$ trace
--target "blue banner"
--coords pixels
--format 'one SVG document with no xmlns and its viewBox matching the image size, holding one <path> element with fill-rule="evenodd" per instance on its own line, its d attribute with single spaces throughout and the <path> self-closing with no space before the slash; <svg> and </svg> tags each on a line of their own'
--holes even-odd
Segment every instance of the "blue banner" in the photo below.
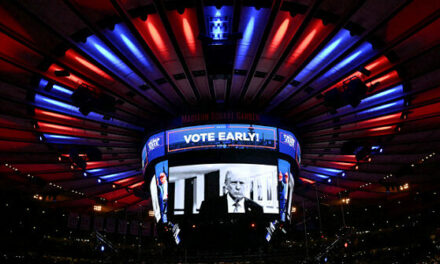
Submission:
<svg viewBox="0 0 440 264">
<path fill-rule="evenodd" d="M 162 222 L 167 224 L 168 198 L 168 160 L 160 162 L 156 164 L 155 169 L 156 181 L 158 189 L 158 200 L 160 208 Z"/>
<path fill-rule="evenodd" d="M 278 195 L 279 201 L 280 215 L 280 219 L 283 223 L 284 222 L 286 221 L 286 217 L 288 214 L 288 201 L 289 183 L 290 173 L 291 175 L 290 167 L 290 163 L 287 161 L 280 159 L 278 159 L 278 191 L 279 189 Z"/>
<path fill-rule="evenodd" d="M 149 162 L 157 158 L 165 155 L 165 147 L 164 136 L 164 132 L 160 132 L 160 133 L 154 135 L 149 138 L 146 144 L 147 155 L 148 161 Z"/>
<path fill-rule="evenodd" d="M 171 130 L 167 131 L 167 149 L 168 153 L 184 151 L 188 150 L 214 148 L 232 148 L 243 149 L 248 148 L 277 150 L 277 132 L 276 128 L 256 125 L 234 124 L 215 124 L 213 125 L 206 125 L 183 128 Z"/>
<path fill-rule="evenodd" d="M 294 159 L 296 158 L 297 139 L 296 138 L 291 132 L 281 129 L 279 129 L 279 151 L 290 156 Z"/>
</svg>

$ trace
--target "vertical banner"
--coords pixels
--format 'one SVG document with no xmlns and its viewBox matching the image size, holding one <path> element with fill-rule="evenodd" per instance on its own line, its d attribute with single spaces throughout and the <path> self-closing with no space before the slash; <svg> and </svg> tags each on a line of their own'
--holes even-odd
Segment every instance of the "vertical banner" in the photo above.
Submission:
<svg viewBox="0 0 440 264">
<path fill-rule="evenodd" d="M 157 222 L 161 219 L 161 215 L 159 202 L 158 193 L 157 183 L 156 176 L 154 175 L 151 180 L 150 184 L 150 188 L 152 205 L 156 222 Z"/>
<path fill-rule="evenodd" d="M 289 187 L 290 167 L 290 163 L 285 160 L 279 159 L 278 160 L 278 194 L 279 200 L 280 216 L 280 220 L 285 223 L 287 214 L 288 208 L 288 195 Z"/>
<path fill-rule="evenodd" d="M 168 197 L 168 160 L 160 162 L 155 166 L 155 171 L 157 187 L 158 191 L 158 200 L 161 214 L 161 218 L 163 223 L 167 223 L 167 217 Z"/>
</svg>

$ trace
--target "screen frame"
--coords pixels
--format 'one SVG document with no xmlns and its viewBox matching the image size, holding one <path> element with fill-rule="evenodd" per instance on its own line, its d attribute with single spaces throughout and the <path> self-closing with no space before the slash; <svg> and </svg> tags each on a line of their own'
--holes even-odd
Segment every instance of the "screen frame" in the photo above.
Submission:
<svg viewBox="0 0 440 264">
<path fill-rule="evenodd" d="M 207 124 L 199 124 L 191 126 L 178 126 L 165 130 L 160 131 L 156 131 L 145 138 L 143 142 L 143 146 L 145 146 L 151 138 L 159 134 L 163 135 L 164 146 L 165 150 L 163 155 L 148 161 L 148 154 L 147 157 L 147 167 L 151 167 L 155 163 L 161 160 L 168 159 L 169 156 L 174 155 L 181 153 L 193 153 L 201 151 L 210 150 L 225 150 L 217 147 L 213 148 L 197 148 L 190 150 L 181 151 L 175 152 L 169 152 L 168 132 L 180 129 L 188 129 L 196 127 L 206 126 L 231 125 L 258 126 L 265 128 L 274 129 L 276 138 L 275 145 L 276 145 L 274 149 L 264 148 L 254 148 L 250 147 L 244 149 L 249 149 L 253 151 L 259 151 L 276 152 L 281 156 L 279 157 L 288 156 L 288 160 L 292 160 L 296 163 L 296 167 L 300 168 L 301 152 L 301 146 L 298 139 L 294 133 L 284 128 L 272 126 L 267 126 L 263 124 L 253 123 L 249 123 L 245 124 L 241 122 L 216 123 L 214 122 Z M 296 140 L 294 150 L 294 155 L 292 156 L 286 153 L 280 151 L 280 145 L 281 143 L 280 132 L 284 131 L 292 134 L 293 138 Z M 232 146 L 226 149 L 234 151 L 245 150 L 243 149 L 235 148 Z"/>
<path fill-rule="evenodd" d="M 299 176 L 299 169 L 296 164 L 296 161 L 289 155 L 279 152 L 269 151 L 262 149 L 206 149 L 196 151 L 175 153 L 158 158 L 149 164 L 144 175 L 145 182 L 149 182 L 154 177 L 156 172 L 155 169 L 156 165 L 164 161 L 168 161 L 168 173 L 170 167 L 194 165 L 207 164 L 219 164 L 223 163 L 240 164 L 258 164 L 275 166 L 278 173 L 279 169 L 279 165 L 278 160 L 281 159 L 290 163 L 294 182 L 298 182 Z M 179 221 L 190 218 L 198 218 L 198 214 L 184 215 L 173 215 L 169 209 L 167 216 L 168 221 Z M 264 217 L 267 221 L 280 220 L 280 214 L 265 213 Z M 169 172 L 166 179 L 169 184 Z"/>
</svg>

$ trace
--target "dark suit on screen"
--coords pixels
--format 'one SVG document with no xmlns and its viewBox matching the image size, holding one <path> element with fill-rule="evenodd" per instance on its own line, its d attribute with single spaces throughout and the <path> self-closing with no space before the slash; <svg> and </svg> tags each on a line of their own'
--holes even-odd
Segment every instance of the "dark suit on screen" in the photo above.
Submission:
<svg viewBox="0 0 440 264">
<path fill-rule="evenodd" d="M 200 208 L 200 215 L 203 220 L 210 222 L 223 222 L 229 219 L 239 217 L 257 221 L 262 217 L 263 213 L 263 208 L 259 205 L 253 201 L 247 198 L 243 198 L 244 200 L 244 207 L 245 213 L 228 213 L 228 205 L 227 194 L 222 196 L 215 198 L 203 201 Z"/>
<path fill-rule="evenodd" d="M 204 246 L 218 248 L 230 247 L 236 249 L 251 248 L 259 244 L 264 237 L 265 225 L 263 215 L 263 208 L 252 200 L 244 197 L 244 213 L 228 213 L 228 199 L 227 194 L 219 197 L 203 201 L 200 210 L 201 229 L 203 238 L 206 243 Z"/>
</svg>

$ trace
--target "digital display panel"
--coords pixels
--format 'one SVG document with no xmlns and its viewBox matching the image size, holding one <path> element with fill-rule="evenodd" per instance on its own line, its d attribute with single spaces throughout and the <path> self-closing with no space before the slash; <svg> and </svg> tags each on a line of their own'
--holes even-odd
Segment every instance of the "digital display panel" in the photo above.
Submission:
<svg viewBox="0 0 440 264">
<path fill-rule="evenodd" d="M 292 196 L 293 195 L 294 179 L 291 170 L 291 166 L 289 162 L 285 160 L 278 159 L 278 192 L 280 219 L 283 222 L 285 222 L 287 217 L 290 217 L 290 212 Z"/>
<path fill-rule="evenodd" d="M 279 150 L 280 152 L 288 155 L 295 159 L 296 157 L 297 140 L 295 136 L 291 132 L 281 129 L 279 129 Z"/>
<path fill-rule="evenodd" d="M 170 130 L 166 132 L 167 140 L 167 149 L 168 153 L 180 152 L 190 150 L 212 148 L 232 148 L 243 149 L 247 148 L 277 150 L 277 132 L 276 128 L 256 125 L 236 124 L 215 124 L 213 125 L 204 125 Z"/>
<path fill-rule="evenodd" d="M 158 189 L 157 182 L 155 174 L 154 176 L 151 180 L 150 185 L 150 189 L 152 205 L 156 222 L 160 222 L 159 221 L 161 218 L 161 214 L 158 196 Z"/>
<path fill-rule="evenodd" d="M 168 221 L 167 215 L 168 211 L 168 160 L 157 163 L 155 167 L 155 171 L 158 199 L 159 209 L 160 207 L 161 218 L 163 223 L 167 223 Z"/>
<path fill-rule="evenodd" d="M 270 165 L 230 163 L 223 163 L 221 164 L 204 164 L 169 167 L 169 185 L 170 199 L 172 199 L 173 208 L 168 211 L 170 215 L 198 215 L 217 219 L 229 214 L 279 214 L 279 204 L 277 192 L 277 167 L 274 165 Z"/>
<path fill-rule="evenodd" d="M 164 132 L 161 132 L 150 137 L 146 143 L 146 149 L 148 161 L 149 162 L 157 158 L 165 155 L 165 147 L 164 136 Z"/>
</svg>

